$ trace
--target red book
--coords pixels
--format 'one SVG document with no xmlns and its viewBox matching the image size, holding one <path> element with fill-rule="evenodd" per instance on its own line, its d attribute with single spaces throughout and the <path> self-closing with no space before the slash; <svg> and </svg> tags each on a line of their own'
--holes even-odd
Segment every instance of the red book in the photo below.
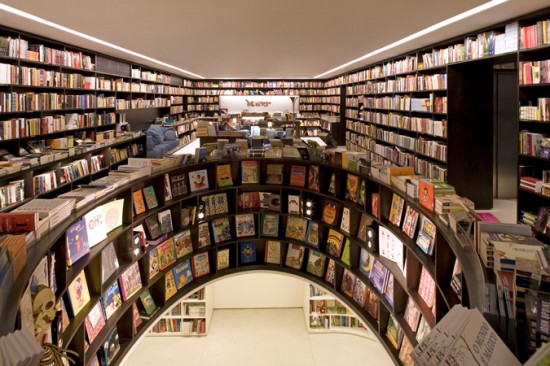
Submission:
<svg viewBox="0 0 550 366">
<path fill-rule="evenodd" d="M 421 206 L 422 206 L 433 212 L 435 207 L 434 194 L 434 185 L 429 181 L 425 179 L 421 179 L 419 182 L 419 199 Z"/>
<path fill-rule="evenodd" d="M 88 314 L 85 320 L 85 325 L 90 344 L 91 344 L 105 325 L 105 320 L 102 308 L 98 301 Z"/>
<path fill-rule="evenodd" d="M 435 282 L 433 278 L 424 266 L 422 270 L 421 274 L 418 288 L 418 292 L 429 308 L 433 307 L 435 299 Z"/>
<path fill-rule="evenodd" d="M 290 186 L 303 187 L 305 187 L 306 181 L 306 166 L 300 165 L 292 165 L 291 167 L 290 180 Z"/>
</svg>

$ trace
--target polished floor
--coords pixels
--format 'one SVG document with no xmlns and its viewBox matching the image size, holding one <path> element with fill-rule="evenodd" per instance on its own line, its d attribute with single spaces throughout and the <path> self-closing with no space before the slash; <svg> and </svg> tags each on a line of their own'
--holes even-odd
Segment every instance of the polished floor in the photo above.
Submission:
<svg viewBox="0 0 550 366">
<path fill-rule="evenodd" d="M 124 366 L 174 365 L 197 366 L 259 366 L 331 366 L 338 365 L 355 366 L 374 365 L 381 366 L 394 364 L 380 343 L 363 337 L 343 334 L 308 334 L 302 308 L 294 309 L 246 309 L 214 310 L 209 332 L 206 337 L 144 337 L 134 348 L 123 363 Z"/>
<path fill-rule="evenodd" d="M 490 210 L 476 210 L 476 212 L 487 212 L 491 213 L 498 218 L 500 222 L 507 223 L 517 223 L 517 217 L 516 213 L 517 209 L 517 199 L 493 199 L 493 208 Z"/>
</svg>

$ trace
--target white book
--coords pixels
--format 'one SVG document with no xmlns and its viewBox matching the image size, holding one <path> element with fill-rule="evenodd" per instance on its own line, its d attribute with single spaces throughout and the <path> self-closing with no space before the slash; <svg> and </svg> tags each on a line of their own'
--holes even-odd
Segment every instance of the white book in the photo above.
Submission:
<svg viewBox="0 0 550 366">
<path fill-rule="evenodd" d="M 84 216 L 89 243 L 90 248 L 91 248 L 99 243 L 107 237 L 107 228 L 105 223 L 101 206 L 94 209 L 88 213 Z"/>
</svg>

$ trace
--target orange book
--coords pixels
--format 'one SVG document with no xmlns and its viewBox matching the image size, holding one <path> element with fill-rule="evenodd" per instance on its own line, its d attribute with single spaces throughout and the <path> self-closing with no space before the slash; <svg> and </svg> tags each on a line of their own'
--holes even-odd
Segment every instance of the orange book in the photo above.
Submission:
<svg viewBox="0 0 550 366">
<path fill-rule="evenodd" d="M 144 198 L 142 191 L 143 190 L 138 190 L 133 192 L 133 204 L 135 215 L 138 215 L 146 211 L 146 208 Z"/>
<path fill-rule="evenodd" d="M 419 182 L 419 200 L 421 205 L 426 208 L 432 212 L 434 212 L 435 205 L 434 194 L 434 185 L 430 181 L 422 178 Z"/>
<path fill-rule="evenodd" d="M 291 167 L 290 180 L 290 186 L 303 187 L 305 187 L 306 181 L 306 166 L 302 165 L 292 165 Z"/>
</svg>

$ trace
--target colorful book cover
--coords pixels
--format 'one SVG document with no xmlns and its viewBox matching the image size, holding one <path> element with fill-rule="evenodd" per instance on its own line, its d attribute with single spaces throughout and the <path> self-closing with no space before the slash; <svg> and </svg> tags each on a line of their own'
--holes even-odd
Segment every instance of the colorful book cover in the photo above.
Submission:
<svg viewBox="0 0 550 366">
<path fill-rule="evenodd" d="M 356 276 L 350 271 L 348 269 L 344 269 L 344 272 L 342 278 L 341 291 L 349 297 L 352 298 L 356 280 Z"/>
<path fill-rule="evenodd" d="M 245 209 L 252 208 L 259 208 L 261 207 L 261 203 L 260 199 L 259 192 L 253 191 L 255 192 L 245 192 L 241 193 L 238 197 L 238 207 L 241 208 Z"/>
<path fill-rule="evenodd" d="M 419 322 L 418 329 L 416 335 L 416 339 L 418 343 L 422 342 L 426 335 L 430 333 L 431 329 L 423 316 L 421 316 Z"/>
<path fill-rule="evenodd" d="M 211 221 L 212 227 L 213 238 L 215 243 L 218 243 L 232 239 L 229 221 L 227 217 L 221 217 L 223 218 L 218 218 Z"/>
<path fill-rule="evenodd" d="M 370 316 L 376 320 L 378 317 L 378 297 L 375 292 L 370 290 L 367 287 L 367 300 L 365 305 L 365 309 Z"/>
<path fill-rule="evenodd" d="M 281 260 L 281 243 L 278 241 L 273 241 L 269 240 L 265 242 L 265 256 L 264 261 L 265 263 L 274 264 L 280 264 Z"/>
<path fill-rule="evenodd" d="M 422 267 L 422 269 L 418 287 L 418 293 L 423 300 L 429 308 L 433 307 L 435 300 L 435 290 L 436 286 L 433 278 L 425 267 Z"/>
<path fill-rule="evenodd" d="M 259 180 L 259 162 L 256 160 L 243 160 L 241 163 L 241 184 L 256 184 L 260 183 Z"/>
<path fill-rule="evenodd" d="M 346 237 L 345 240 L 343 248 L 341 257 L 341 261 L 349 267 L 350 265 L 350 243 L 349 238 Z"/>
<path fill-rule="evenodd" d="M 419 215 L 419 213 L 410 206 L 408 206 L 406 212 L 405 217 L 403 221 L 402 230 L 405 234 L 411 238 L 413 238 L 415 233 Z"/>
<path fill-rule="evenodd" d="M 149 279 L 153 278 L 154 276 L 158 274 L 160 270 L 159 266 L 158 251 L 157 247 L 155 247 L 149 251 Z"/>
<path fill-rule="evenodd" d="M 412 352 L 414 348 L 412 344 L 407 337 L 403 337 L 402 344 L 400 348 L 399 354 L 399 358 L 403 365 L 406 366 L 414 366 L 414 361 L 411 355 Z"/>
<path fill-rule="evenodd" d="M 141 189 L 133 192 L 133 204 L 134 212 L 136 216 L 146 211 L 145 200 Z"/>
<path fill-rule="evenodd" d="M 177 258 L 173 238 L 169 238 L 169 239 L 161 243 L 157 246 L 159 266 L 159 268 L 161 271 L 163 270 L 175 262 Z"/>
<path fill-rule="evenodd" d="M 289 185 L 291 186 L 300 187 L 305 187 L 306 185 L 306 166 L 302 165 L 292 165 L 291 168 Z"/>
<path fill-rule="evenodd" d="M 319 180 L 320 182 L 319 171 L 319 166 L 314 165 L 310 165 L 309 167 L 308 174 L 308 189 L 316 191 L 320 191 L 320 185 Z"/>
<path fill-rule="evenodd" d="M 279 215 L 275 214 L 264 214 L 262 217 L 263 221 L 262 222 L 262 230 L 261 235 L 263 236 L 274 237 L 278 237 L 279 233 Z"/>
<path fill-rule="evenodd" d="M 393 314 L 390 313 L 390 317 L 388 318 L 388 322 L 385 335 L 395 349 L 398 350 L 403 336 L 403 332 L 399 324 Z"/>
<path fill-rule="evenodd" d="M 216 266 L 217 271 L 218 271 L 229 268 L 229 248 L 225 248 L 225 249 L 218 250 L 216 255 L 217 261 L 217 268 Z"/>
<path fill-rule="evenodd" d="M 368 215 L 364 213 L 362 213 L 358 231 L 357 234 L 358 239 L 366 243 L 367 243 L 368 239 L 368 229 L 371 225 L 373 223 L 373 219 Z"/>
<path fill-rule="evenodd" d="M 351 226 L 351 213 L 349 208 L 348 207 L 344 207 L 343 209 L 342 216 L 340 224 L 340 229 L 345 232 L 345 233 L 350 234 Z"/>
<path fill-rule="evenodd" d="M 231 165 L 229 164 L 224 164 L 220 165 L 216 165 L 216 179 L 217 185 L 218 187 L 222 187 L 233 186 L 233 183 L 231 169 Z"/>
<path fill-rule="evenodd" d="M 307 267 L 306 268 L 307 272 L 321 278 L 323 277 L 325 268 L 326 256 L 317 251 L 309 250 L 308 257 Z"/>
<path fill-rule="evenodd" d="M 145 200 L 146 205 L 148 210 L 158 207 L 158 203 L 155 192 L 154 186 L 151 185 L 144 188 L 143 187 L 143 192 Z"/>
<path fill-rule="evenodd" d="M 110 365 L 114 358 L 120 350 L 120 343 L 116 325 L 114 327 L 105 341 L 101 349 L 103 357 L 102 365 Z"/>
<path fill-rule="evenodd" d="M 380 210 L 379 193 L 372 193 L 371 198 L 371 210 L 372 214 L 375 218 L 380 219 Z"/>
<path fill-rule="evenodd" d="M 168 233 L 173 231 L 172 217 L 170 209 L 167 209 L 158 213 L 158 219 L 162 233 Z"/>
<path fill-rule="evenodd" d="M 301 200 L 299 195 L 288 195 L 288 211 L 287 209 L 288 214 L 300 215 L 300 204 Z"/>
<path fill-rule="evenodd" d="M 139 313 L 139 311 L 136 303 L 135 301 L 132 305 L 132 334 L 133 336 L 137 335 L 138 331 L 138 327 L 141 325 L 143 321 Z"/>
<path fill-rule="evenodd" d="M 101 298 L 101 303 L 106 320 L 111 317 L 122 304 L 122 298 L 120 290 L 117 282 L 115 280 L 104 293 Z"/>
<path fill-rule="evenodd" d="M 254 214 L 239 214 L 235 216 L 236 237 L 240 237 L 255 236 L 255 227 Z"/>
<path fill-rule="evenodd" d="M 338 218 L 339 204 L 336 202 L 328 199 L 324 199 L 323 202 L 322 216 L 321 221 L 327 224 L 328 225 L 333 225 L 337 224 L 338 220 Z"/>
<path fill-rule="evenodd" d="M 361 249 L 359 268 L 360 272 L 364 274 L 367 278 L 369 278 L 373 262 L 374 256 L 369 253 L 366 249 L 362 248 Z"/>
<path fill-rule="evenodd" d="M 307 228 L 307 219 L 299 217 L 289 216 L 287 218 L 287 222 L 285 236 L 289 238 L 304 242 Z"/>
<path fill-rule="evenodd" d="M 173 197 L 171 188 L 170 179 L 170 178 L 167 172 L 164 176 L 164 201 L 166 202 L 172 200 Z"/>
<path fill-rule="evenodd" d="M 192 262 L 193 274 L 195 278 L 199 278 L 207 275 L 210 274 L 210 269 L 208 253 L 207 252 L 205 253 L 201 253 L 196 255 L 192 257 Z"/>
<path fill-rule="evenodd" d="M 380 293 L 384 293 L 384 287 L 388 270 L 381 262 L 374 258 L 372 266 L 370 273 L 369 279 L 374 286 Z"/>
<path fill-rule="evenodd" d="M 90 300 L 90 296 L 84 270 L 82 270 L 75 278 L 71 283 L 67 289 L 72 310 L 73 316 L 76 316 L 82 309 Z"/>
<path fill-rule="evenodd" d="M 267 165 L 266 174 L 266 184 L 282 184 L 283 182 L 283 171 L 284 165 L 282 164 L 269 164 Z"/>
<path fill-rule="evenodd" d="M 428 255 L 432 255 L 434 247 L 436 235 L 436 227 L 426 216 L 422 216 L 420 228 L 417 238 L 416 244 L 419 246 L 422 251 Z"/>
<path fill-rule="evenodd" d="M 138 262 L 134 262 L 123 272 L 119 278 L 119 283 L 123 301 L 127 301 L 127 300 L 141 289 L 142 284 Z"/>
<path fill-rule="evenodd" d="M 366 180 L 362 178 L 359 191 L 358 202 L 358 204 L 363 207 L 366 205 L 366 196 L 367 192 L 366 185 Z"/>
<path fill-rule="evenodd" d="M 105 325 L 105 320 L 101 306 L 98 301 L 90 311 L 86 317 L 85 322 L 85 327 L 89 342 L 91 344 Z"/>
<path fill-rule="evenodd" d="M 105 248 L 102 252 L 101 255 L 102 279 L 102 283 L 105 283 L 116 271 L 119 267 L 118 257 L 113 242 L 110 242 Z"/>
<path fill-rule="evenodd" d="M 346 192 L 345 196 L 347 200 L 349 200 L 353 202 L 358 202 L 360 180 L 358 176 L 350 174 L 347 175 L 346 186 Z"/>
<path fill-rule="evenodd" d="M 208 222 L 203 222 L 205 223 L 200 223 L 198 226 L 198 234 L 199 248 L 203 248 L 211 245 L 210 231 Z"/>
<path fill-rule="evenodd" d="M 107 235 L 107 231 L 103 214 L 101 207 L 97 207 L 85 215 L 84 218 L 86 225 L 89 247 L 91 248 L 102 241 L 106 239 Z"/>
<path fill-rule="evenodd" d="M 392 203 L 391 206 L 389 216 L 389 221 L 394 225 L 400 227 L 401 225 L 401 221 L 403 212 L 404 204 L 404 200 L 402 197 L 395 193 L 393 193 Z"/>
<path fill-rule="evenodd" d="M 209 188 L 208 174 L 206 169 L 202 169 L 202 170 L 193 171 L 188 173 L 189 177 L 190 190 L 191 192 L 195 192 L 204 190 L 208 190 Z"/>
<path fill-rule="evenodd" d="M 272 211 L 277 211 L 277 212 L 281 210 L 281 199 L 280 194 L 272 193 L 265 193 L 261 199 L 262 208 L 263 207 L 264 207 Z M 262 196 L 262 192 L 260 192 L 261 197 Z"/>
<path fill-rule="evenodd" d="M 90 251 L 85 219 L 81 219 L 73 224 L 67 229 L 66 234 L 67 258 L 67 265 L 70 266 L 81 258 L 85 255 Z"/>
<path fill-rule="evenodd" d="M 333 286 L 335 285 L 335 262 L 333 259 L 329 259 L 325 276 L 325 281 Z"/>
<path fill-rule="evenodd" d="M 256 244 L 253 240 L 249 242 L 245 242 L 239 243 L 240 264 L 256 263 Z"/>
<path fill-rule="evenodd" d="M 149 289 L 146 288 L 139 296 L 144 309 L 147 316 L 150 316 L 154 314 L 159 308 L 154 301 L 154 300 L 151 295 Z"/>
<path fill-rule="evenodd" d="M 384 296 L 392 308 L 393 308 L 394 304 L 394 277 L 392 273 L 390 272 L 389 271 L 387 277 L 386 282 L 384 288 Z"/>
<path fill-rule="evenodd" d="M 306 234 L 305 243 L 312 246 L 316 248 L 319 248 L 320 238 L 320 227 L 318 222 L 311 220 L 308 223 L 308 225 Z"/>
<path fill-rule="evenodd" d="M 177 288 L 174 276 L 174 272 L 170 271 L 166 273 L 165 278 L 165 301 L 170 299 L 171 297 L 177 293 Z"/>
<path fill-rule="evenodd" d="M 407 323 L 412 331 L 415 332 L 417 331 L 421 313 L 419 309 L 414 302 L 411 297 L 409 297 L 403 318 Z"/>
<path fill-rule="evenodd" d="M 189 258 L 183 262 L 177 265 L 172 269 L 177 290 L 179 290 L 189 283 L 193 281 L 192 267 Z"/>
<path fill-rule="evenodd" d="M 288 243 L 287 255 L 285 262 L 286 266 L 299 270 L 300 270 L 303 262 L 305 248 L 297 244 Z"/>
<path fill-rule="evenodd" d="M 187 184 L 185 178 L 185 174 L 179 174 L 170 177 L 170 181 L 171 189 L 173 197 L 176 197 L 184 195 L 188 193 Z"/>
<path fill-rule="evenodd" d="M 183 231 L 174 235 L 173 238 L 175 246 L 176 256 L 178 259 L 193 252 L 193 249 L 190 228 Z"/>
<path fill-rule="evenodd" d="M 424 207 L 430 211 L 434 213 L 435 205 L 435 197 L 434 186 L 429 180 L 423 179 L 419 179 L 419 203 Z"/>
<path fill-rule="evenodd" d="M 367 287 L 365 283 L 359 279 L 356 279 L 356 280 L 353 293 L 353 300 L 362 308 L 365 306 L 366 302 L 367 291 Z"/>
<path fill-rule="evenodd" d="M 396 263 L 401 270 L 404 271 L 405 258 L 406 252 L 404 243 L 395 235 L 390 230 L 383 226 L 379 226 L 379 231 L 378 235 L 379 241 L 379 250 L 380 256 L 387 258 L 392 261 Z"/>
<path fill-rule="evenodd" d="M 333 229 L 330 229 L 328 235 L 326 243 L 327 247 L 327 250 L 329 254 L 337 258 L 339 258 L 341 254 L 343 245 L 344 235 L 341 233 Z"/>
</svg>

